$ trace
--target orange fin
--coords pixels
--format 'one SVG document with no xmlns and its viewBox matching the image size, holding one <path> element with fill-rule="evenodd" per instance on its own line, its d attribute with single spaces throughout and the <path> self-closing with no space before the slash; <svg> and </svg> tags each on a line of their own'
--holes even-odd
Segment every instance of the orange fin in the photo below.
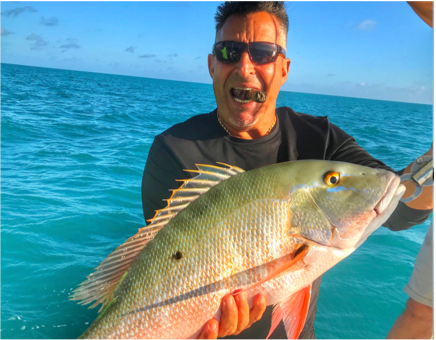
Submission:
<svg viewBox="0 0 436 340">
<path fill-rule="evenodd" d="M 71 300 L 79 300 L 81 304 L 88 304 L 95 301 L 89 308 L 93 308 L 102 303 L 99 313 L 113 298 L 115 290 L 121 282 L 128 269 L 139 254 L 155 236 L 175 215 L 186 207 L 199 196 L 223 180 L 245 171 L 239 168 L 222 163 L 218 163 L 225 166 L 218 166 L 198 164 L 197 166 L 198 170 L 185 170 L 187 171 L 199 173 L 195 178 L 182 180 L 183 184 L 177 189 L 173 190 L 173 194 L 167 201 L 167 207 L 156 211 L 155 216 L 148 222 L 152 222 L 147 226 L 138 230 L 138 233 L 128 239 L 113 252 L 96 268 L 94 272 L 87 276 L 87 280 L 81 283 L 69 298 Z"/>
<path fill-rule="evenodd" d="M 311 284 L 295 293 L 285 300 L 276 305 L 273 311 L 270 331 L 266 339 L 268 339 L 275 329 L 282 319 L 284 324 L 284 325 L 288 340 L 289 339 L 297 339 L 304 327 L 309 308 L 311 295 Z"/>
<path fill-rule="evenodd" d="M 239 289 L 232 293 L 232 295 L 236 295 L 239 294 L 244 291 L 251 290 L 251 289 L 260 285 L 267 281 L 268 281 L 278 276 L 282 273 L 286 271 L 299 262 L 307 254 L 309 250 L 309 246 L 305 245 L 303 245 L 296 251 L 296 255 L 292 258 L 292 260 L 286 262 L 268 275 L 264 278 L 252 285 L 244 289 Z"/>
</svg>

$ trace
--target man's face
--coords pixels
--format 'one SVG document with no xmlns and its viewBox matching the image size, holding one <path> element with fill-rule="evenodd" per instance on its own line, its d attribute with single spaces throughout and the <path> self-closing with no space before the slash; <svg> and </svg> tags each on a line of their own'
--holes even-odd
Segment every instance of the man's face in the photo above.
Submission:
<svg viewBox="0 0 436 340">
<path fill-rule="evenodd" d="M 233 64 L 224 64 L 217 60 L 213 55 L 209 55 L 208 64 L 210 74 L 213 80 L 213 86 L 220 118 L 231 124 L 235 128 L 242 131 L 247 131 L 267 113 L 275 113 L 276 101 L 281 85 L 286 81 L 289 69 L 290 60 L 279 56 L 274 63 L 259 65 L 251 61 L 246 50 L 239 61 Z M 215 42 L 226 41 L 233 41 L 249 43 L 254 42 L 271 42 L 286 48 L 286 38 L 279 28 L 278 19 L 265 12 L 259 12 L 244 16 L 234 15 L 229 17 L 222 28 L 217 34 Z M 252 88 L 266 92 L 268 96 L 265 103 L 252 102 L 248 103 L 241 103 L 232 95 L 234 87 L 245 88 Z"/>
</svg>

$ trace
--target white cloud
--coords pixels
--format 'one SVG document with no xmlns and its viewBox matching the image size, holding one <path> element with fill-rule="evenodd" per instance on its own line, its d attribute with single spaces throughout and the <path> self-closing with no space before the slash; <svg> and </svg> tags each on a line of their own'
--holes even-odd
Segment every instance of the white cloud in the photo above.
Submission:
<svg viewBox="0 0 436 340">
<path fill-rule="evenodd" d="M 366 31 L 372 31 L 376 29 L 377 24 L 375 20 L 367 19 L 365 20 L 364 20 L 356 26 L 356 29 Z"/>
</svg>

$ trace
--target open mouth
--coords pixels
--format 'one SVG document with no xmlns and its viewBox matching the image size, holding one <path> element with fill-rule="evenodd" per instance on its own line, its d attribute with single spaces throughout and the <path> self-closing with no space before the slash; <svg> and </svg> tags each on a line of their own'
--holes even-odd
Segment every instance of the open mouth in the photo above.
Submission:
<svg viewBox="0 0 436 340">
<path fill-rule="evenodd" d="M 239 87 L 235 87 L 230 90 L 230 93 L 235 101 L 236 101 L 243 104 L 252 102 L 251 95 L 253 88 L 245 88 Z"/>
</svg>

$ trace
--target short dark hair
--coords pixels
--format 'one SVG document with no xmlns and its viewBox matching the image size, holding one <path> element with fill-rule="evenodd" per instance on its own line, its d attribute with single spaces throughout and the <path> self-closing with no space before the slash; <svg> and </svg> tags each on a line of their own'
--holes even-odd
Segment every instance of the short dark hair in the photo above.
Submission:
<svg viewBox="0 0 436 340">
<path fill-rule="evenodd" d="M 245 15 L 258 12 L 266 12 L 270 14 L 275 16 L 278 20 L 282 30 L 284 31 L 286 38 L 289 24 L 288 16 L 285 9 L 285 5 L 283 1 L 262 1 L 258 2 L 240 1 L 227 1 L 219 6 L 215 15 L 216 27 L 216 34 L 222 28 L 226 20 L 232 15 Z"/>
</svg>

